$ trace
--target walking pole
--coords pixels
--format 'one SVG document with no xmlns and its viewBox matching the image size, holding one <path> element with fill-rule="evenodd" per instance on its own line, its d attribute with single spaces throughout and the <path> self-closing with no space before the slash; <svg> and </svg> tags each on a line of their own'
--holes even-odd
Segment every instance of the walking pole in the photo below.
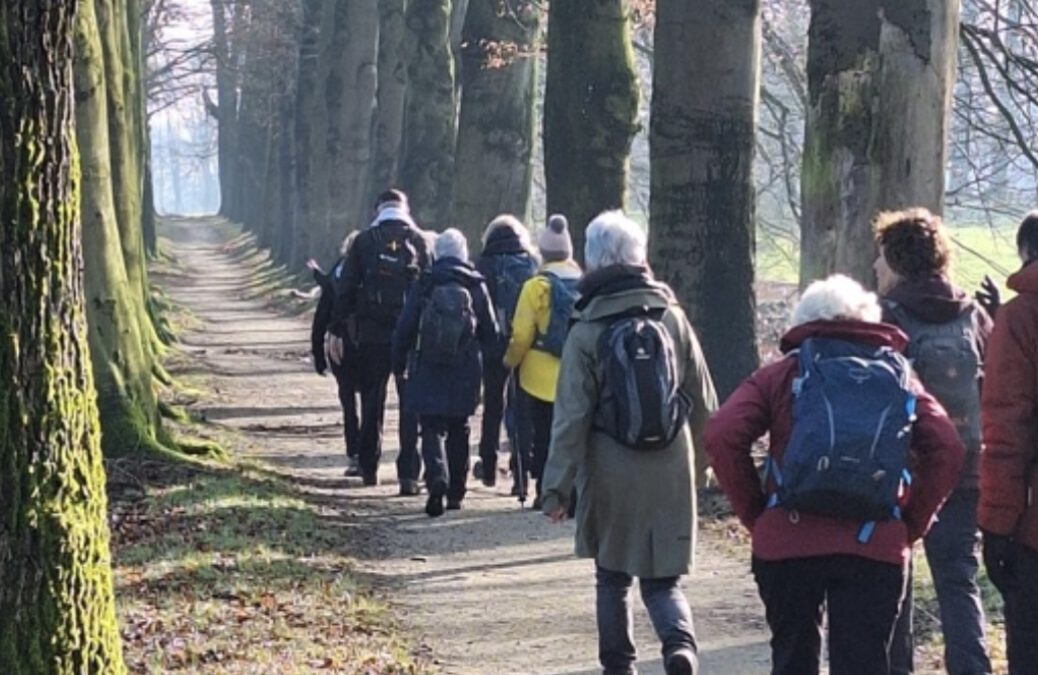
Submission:
<svg viewBox="0 0 1038 675">
<path fill-rule="evenodd" d="M 525 417 L 519 408 L 520 405 L 514 372 L 508 379 L 508 393 L 513 405 L 515 417 L 512 431 L 510 438 L 517 476 L 518 498 L 521 510 L 525 509 L 526 494 L 527 488 L 523 462 L 524 449 L 520 446 L 519 439 L 520 435 L 518 431 L 520 424 L 524 421 Z"/>
</svg>

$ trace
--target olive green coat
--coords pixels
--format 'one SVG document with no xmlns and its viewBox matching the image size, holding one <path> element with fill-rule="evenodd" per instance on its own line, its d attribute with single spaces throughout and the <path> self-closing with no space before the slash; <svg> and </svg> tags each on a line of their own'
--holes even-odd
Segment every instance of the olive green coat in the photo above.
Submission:
<svg viewBox="0 0 1038 675">
<path fill-rule="evenodd" d="M 696 505 L 693 448 L 700 448 L 705 423 L 717 406 L 716 393 L 698 341 L 682 310 L 662 292 L 641 288 L 595 298 L 577 315 L 564 349 L 554 411 L 551 446 L 543 480 L 543 511 L 549 514 L 565 504 L 575 485 L 578 494 L 576 514 L 576 555 L 594 560 L 602 567 L 646 579 L 685 575 L 692 566 L 696 532 Z M 599 397 L 598 384 L 603 378 L 597 355 L 598 338 L 609 323 L 603 319 L 637 306 L 667 309 L 663 319 L 674 338 L 678 357 L 684 360 L 682 388 L 693 403 L 689 426 L 666 450 L 636 451 L 591 428 Z"/>
</svg>

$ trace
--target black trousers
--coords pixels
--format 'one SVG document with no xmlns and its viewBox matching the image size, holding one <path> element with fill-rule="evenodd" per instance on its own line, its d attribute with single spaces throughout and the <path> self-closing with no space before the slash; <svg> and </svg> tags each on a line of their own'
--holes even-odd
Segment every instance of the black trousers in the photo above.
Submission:
<svg viewBox="0 0 1038 675">
<path fill-rule="evenodd" d="M 507 393 L 511 371 L 504 366 L 496 355 L 491 355 L 484 359 L 483 370 L 483 410 L 479 454 L 484 466 L 491 470 L 496 470 L 497 458 L 500 442 L 501 426 L 505 416 Z"/>
<path fill-rule="evenodd" d="M 1009 675 L 1038 675 L 1038 551 L 1017 543 L 1003 572 L 990 576 L 1004 599 L 1004 605 Z"/>
<path fill-rule="evenodd" d="M 819 671 L 823 612 L 827 607 L 829 622 L 830 675 L 887 675 L 890 671 L 888 652 L 892 632 L 898 613 L 906 576 L 903 567 L 857 556 L 835 555 L 778 561 L 753 560 L 752 568 L 766 611 L 766 616 L 772 635 L 773 675 L 817 675 Z"/>
<path fill-rule="evenodd" d="M 352 355 L 350 364 L 345 363 L 338 365 L 331 363 L 331 369 L 337 383 L 338 396 L 343 413 L 344 425 L 344 438 L 347 457 L 359 457 L 360 451 L 360 431 L 359 406 L 358 401 L 360 393 L 357 386 L 356 367 L 352 362 Z"/>
<path fill-rule="evenodd" d="M 422 453 L 426 468 L 426 486 L 430 494 L 446 494 L 448 499 L 460 501 L 466 493 L 466 482 L 469 465 L 469 449 L 470 427 L 467 417 L 423 416 L 421 418 Z"/>
<path fill-rule="evenodd" d="M 361 469 L 364 474 L 373 474 L 377 472 L 382 453 L 382 438 L 388 383 L 391 373 L 391 350 L 388 344 L 369 344 L 358 347 L 357 354 L 358 376 L 361 400 L 360 447 L 359 453 Z M 418 416 L 409 413 L 401 406 L 399 420 L 400 451 L 397 462 L 397 471 L 399 480 L 418 480 L 421 469 L 421 460 L 418 453 Z M 399 400 L 404 384 L 400 378 L 396 378 L 396 387 Z"/>
<path fill-rule="evenodd" d="M 540 491 L 540 481 L 547 460 L 551 437 L 551 430 L 553 422 L 553 403 L 541 400 L 520 389 L 519 402 L 521 409 L 519 431 L 519 443 L 524 452 L 525 469 L 537 480 L 538 495 Z"/>
</svg>

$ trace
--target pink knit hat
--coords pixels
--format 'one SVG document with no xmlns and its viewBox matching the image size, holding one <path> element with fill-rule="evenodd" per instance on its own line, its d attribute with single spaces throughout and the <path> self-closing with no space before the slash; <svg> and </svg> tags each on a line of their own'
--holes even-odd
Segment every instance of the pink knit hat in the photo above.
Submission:
<svg viewBox="0 0 1038 675">
<path fill-rule="evenodd" d="M 569 260 L 573 254 L 573 244 L 568 229 L 568 222 L 565 216 L 560 214 L 554 214 L 549 217 L 546 227 L 538 235 L 537 244 L 544 262 Z"/>
</svg>

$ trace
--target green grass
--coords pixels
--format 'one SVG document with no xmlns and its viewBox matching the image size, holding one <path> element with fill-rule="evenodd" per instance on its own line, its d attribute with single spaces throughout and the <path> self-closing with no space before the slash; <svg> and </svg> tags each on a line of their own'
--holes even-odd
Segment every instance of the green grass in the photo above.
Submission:
<svg viewBox="0 0 1038 675">
<path fill-rule="evenodd" d="M 127 662 L 134 673 L 425 673 L 427 668 L 411 654 L 410 645 L 398 636 L 398 628 L 384 602 L 354 574 L 345 523 L 322 506 L 316 498 L 256 466 L 205 467 L 148 462 L 132 469 L 145 491 L 115 492 L 111 503 L 114 564 L 118 606 Z"/>
</svg>

